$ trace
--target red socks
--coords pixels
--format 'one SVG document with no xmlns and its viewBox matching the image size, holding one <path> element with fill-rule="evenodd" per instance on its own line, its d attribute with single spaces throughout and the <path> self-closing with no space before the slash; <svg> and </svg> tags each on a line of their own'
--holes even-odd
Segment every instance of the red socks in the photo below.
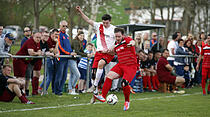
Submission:
<svg viewBox="0 0 210 117">
<path fill-rule="evenodd" d="M 21 103 L 27 103 L 29 101 L 26 97 L 22 95 L 22 96 L 18 98 L 21 100 Z"/>
<path fill-rule="evenodd" d="M 112 80 L 107 77 L 106 78 L 106 79 L 103 86 L 102 91 L 102 95 L 105 99 L 106 97 L 106 96 L 112 85 Z"/>
<path fill-rule="evenodd" d="M 130 88 L 128 84 L 127 86 L 123 87 L 123 91 L 125 99 L 125 101 L 131 102 L 129 100 L 130 92 Z"/>
<path fill-rule="evenodd" d="M 143 76 L 143 88 L 147 88 L 147 76 Z"/>
<path fill-rule="evenodd" d="M 32 82 L 32 95 L 37 95 L 38 93 L 39 79 L 38 77 L 33 77 Z"/>
<path fill-rule="evenodd" d="M 153 87 L 153 89 L 158 90 L 159 89 L 159 85 L 160 85 L 159 81 L 157 77 L 157 75 L 153 76 L 151 76 L 152 83 Z"/>
</svg>

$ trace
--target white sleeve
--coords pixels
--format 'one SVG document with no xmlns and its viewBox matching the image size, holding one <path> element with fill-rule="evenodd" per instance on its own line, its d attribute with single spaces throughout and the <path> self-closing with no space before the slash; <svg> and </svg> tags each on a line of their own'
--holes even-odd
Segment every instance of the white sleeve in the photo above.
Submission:
<svg viewBox="0 0 210 117">
<path fill-rule="evenodd" d="M 95 22 L 94 21 L 93 26 L 95 30 L 99 29 L 100 25 L 100 23 L 99 22 Z"/>
</svg>

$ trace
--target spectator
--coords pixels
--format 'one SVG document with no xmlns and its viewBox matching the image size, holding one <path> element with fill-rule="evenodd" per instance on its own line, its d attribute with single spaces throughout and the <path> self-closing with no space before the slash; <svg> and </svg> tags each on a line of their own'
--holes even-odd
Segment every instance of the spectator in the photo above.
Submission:
<svg viewBox="0 0 210 117">
<path fill-rule="evenodd" d="M 149 35 L 146 31 L 143 36 L 143 40 L 142 47 L 143 50 L 145 42 L 149 41 Z"/>
<path fill-rule="evenodd" d="M 113 55 L 108 54 L 108 50 L 109 51 L 114 48 L 113 47 L 115 42 L 115 38 L 114 33 L 115 26 L 111 25 L 111 16 L 107 14 L 103 15 L 102 18 L 102 23 L 95 22 L 91 20 L 84 14 L 79 6 L 77 6 L 76 9 L 80 14 L 85 21 L 91 25 L 95 27 L 94 28 L 97 32 L 97 48 L 93 64 L 92 68 L 95 69 L 97 69 L 95 80 L 92 89 L 96 89 L 94 93 L 98 93 L 98 88 L 97 90 L 98 84 L 103 73 L 103 69 L 105 65 L 109 63 L 114 57 Z"/>
<path fill-rule="evenodd" d="M 30 79 L 32 79 L 31 76 L 32 78 L 33 67 L 34 67 L 30 62 L 27 66 L 25 76 L 26 81 L 25 84 L 25 90 L 26 96 L 29 96 L 29 87 Z M 27 40 L 31 38 L 32 34 L 32 33 L 29 27 L 25 27 L 24 30 L 24 37 L 21 41 L 21 48 Z"/>
<path fill-rule="evenodd" d="M 152 67 L 151 72 L 151 79 L 153 87 L 154 90 L 158 90 L 160 85 L 157 74 L 156 69 L 157 71 L 157 66 L 156 68 L 157 64 L 157 63 L 159 59 L 161 56 L 161 55 L 160 51 L 156 51 L 156 53 L 154 53 L 154 57 L 152 59 L 151 61 L 150 59 L 151 69 Z M 148 58 L 151 58 L 151 54 L 153 53 L 150 53 L 150 57 Z"/>
<path fill-rule="evenodd" d="M 87 48 L 86 47 L 87 41 L 84 37 L 82 41 L 83 49 Z M 81 32 L 79 31 L 83 32 L 83 29 L 79 27 L 77 30 L 77 33 Z"/>
<path fill-rule="evenodd" d="M 51 85 L 53 94 L 54 92 L 54 82 L 55 78 L 56 70 L 57 61 L 56 58 L 47 58 L 47 62 L 46 75 L 47 73 L 46 82 L 46 92 L 49 86 L 51 81 L 52 81 Z M 54 55 L 58 55 L 58 39 L 59 31 L 57 29 L 53 29 L 50 33 L 50 35 L 48 41 L 47 41 L 49 49 L 51 53 L 54 53 Z M 43 81 L 40 86 L 39 88 L 39 92 L 41 92 L 43 87 L 44 87 L 44 81 Z"/>
<path fill-rule="evenodd" d="M 175 60 L 174 64 L 176 69 L 176 74 L 180 76 L 184 76 L 184 68 L 186 64 L 190 65 L 189 64 L 188 62 L 187 64 L 184 57 L 176 57 Z M 176 55 L 189 55 L 193 53 L 191 52 L 189 52 L 185 50 L 184 45 L 184 40 L 183 39 L 179 39 L 178 42 L 179 46 L 176 50 Z"/>
<path fill-rule="evenodd" d="M 33 63 L 34 62 L 33 76 L 32 81 L 32 95 L 38 95 L 38 94 L 39 78 L 41 74 L 40 69 L 41 71 L 42 63 L 42 59 L 34 59 Z M 41 40 L 40 42 L 40 46 L 42 53 L 42 55 L 50 56 L 54 56 L 54 54 L 52 53 L 50 53 L 47 41 L 48 41 L 49 37 L 49 32 L 47 31 L 43 31 L 45 32 L 42 32 Z"/>
<path fill-rule="evenodd" d="M 65 83 L 67 77 L 68 67 L 68 58 L 58 58 L 57 70 L 56 73 L 54 85 L 54 91 L 55 95 L 62 95 L 62 90 Z M 70 55 L 74 56 L 77 54 L 75 53 L 74 53 L 71 47 L 71 44 L 70 44 L 68 35 L 66 33 L 67 25 L 68 25 L 67 21 L 64 20 L 60 22 L 60 30 L 58 38 L 58 47 L 60 55 Z"/>
<path fill-rule="evenodd" d="M 176 32 L 172 35 L 172 39 L 169 43 L 167 47 L 167 48 L 169 51 L 169 55 L 171 56 L 175 55 L 176 49 L 178 46 L 177 44 L 176 44 L 179 38 L 178 32 Z M 168 63 L 173 67 L 174 66 L 174 62 L 175 58 L 173 57 L 167 57 Z"/>
<path fill-rule="evenodd" d="M 111 87 L 113 79 L 121 78 L 121 77 L 123 78 L 122 82 L 122 86 L 125 99 L 124 107 L 123 110 L 126 111 L 129 109 L 130 103 L 130 98 L 129 100 L 130 94 L 130 88 L 129 83 L 131 82 L 135 75 L 137 70 L 137 62 L 135 48 L 135 41 L 128 37 L 125 37 L 124 34 L 124 29 L 119 28 L 115 28 L 114 33 L 115 33 L 116 41 L 117 41 L 116 44 L 114 51 L 116 52 L 118 57 L 119 63 L 113 67 L 109 73 L 107 74 L 106 79 L 103 86 L 102 93 L 103 94 L 94 94 L 94 97 L 100 101 L 105 103 L 105 99 L 107 94 Z M 125 41 L 124 42 L 124 43 L 121 42 Z"/>
<path fill-rule="evenodd" d="M 201 52 L 201 53 L 198 59 L 198 63 L 196 67 L 197 72 L 199 69 L 200 63 L 202 58 L 203 58 L 202 67 L 202 85 L 203 95 L 206 95 L 206 89 L 205 91 L 206 83 L 206 82 L 208 78 L 210 75 L 210 34 L 208 34 L 208 36 L 206 40 L 207 44 L 206 45 L 202 47 Z M 209 80 L 208 91 L 207 93 L 210 94 L 210 82 Z"/>
<path fill-rule="evenodd" d="M 198 72 L 196 69 L 195 74 L 195 83 L 200 85 L 201 87 L 201 81 L 202 77 L 200 76 L 202 76 L 201 71 L 202 66 L 201 68 L 201 61 L 200 63 L 199 67 L 200 65 Z M 200 39 L 196 42 L 195 47 L 196 49 L 196 53 L 198 53 L 198 57 L 199 56 L 201 52 L 202 40 Z M 197 66 L 197 60 L 198 62 L 197 56 L 195 60 L 196 62 L 196 66 Z M 196 68 L 196 67 L 195 67 L 195 68 Z"/>
<path fill-rule="evenodd" d="M 137 35 L 135 39 L 136 45 L 135 46 L 141 49 L 142 49 L 142 48 L 141 35 L 139 35 L 141 34 Z"/>
<path fill-rule="evenodd" d="M 162 54 L 162 58 L 161 56 L 157 64 L 157 72 L 158 78 L 160 82 L 165 82 L 169 84 L 175 84 L 177 86 L 181 86 L 185 81 L 185 79 L 183 77 L 177 76 L 178 77 L 171 75 L 171 72 L 173 72 L 173 67 L 168 63 L 167 59 L 169 55 L 169 51 L 168 49 L 164 49 L 163 53 Z"/>
<path fill-rule="evenodd" d="M 13 41 L 15 40 L 14 36 L 10 33 L 7 33 L 4 38 L 5 39 L 0 39 L 0 55 L 4 55 L 12 57 L 10 56 L 12 56 L 9 52 Z M 1 67 L 4 63 L 4 58 L 0 58 L 0 70 L 1 68 Z M 9 63 L 9 59 L 6 59 L 5 63 L 6 62 L 7 65 Z"/>
<path fill-rule="evenodd" d="M 162 37 L 160 37 L 159 42 L 159 49 L 157 49 L 157 47 L 158 43 L 156 43 L 152 46 L 151 50 L 153 53 L 157 53 L 155 52 L 158 51 L 162 52 L 164 48 L 164 38 Z"/>
<path fill-rule="evenodd" d="M 0 39 L 3 39 L 4 38 L 4 34 L 2 34 L 3 32 L 3 26 L 0 25 Z"/>
<path fill-rule="evenodd" d="M 87 92 L 85 91 L 86 89 L 85 82 L 87 79 L 87 67 L 89 67 L 92 61 L 92 59 L 89 60 L 89 66 L 87 66 L 87 63 L 89 58 L 85 57 L 83 57 L 82 59 L 81 57 L 79 64 L 78 63 L 78 68 L 80 72 L 81 76 L 79 80 L 78 87 L 79 93 L 83 93 Z M 93 49 L 93 44 L 89 43 L 88 43 L 85 50 L 84 49 L 84 53 L 90 54 L 92 55 L 94 54 Z"/>
<path fill-rule="evenodd" d="M 4 65 L 2 71 L 2 73 L 0 73 L 0 101 L 7 102 L 11 102 L 14 98 L 16 96 L 20 99 L 21 103 L 30 104 L 36 104 L 33 102 L 28 100 L 24 95 L 22 89 L 24 86 L 24 81 L 20 79 L 17 79 L 11 76 L 10 77 L 12 68 L 10 65 Z"/>
<path fill-rule="evenodd" d="M 30 33 L 32 33 L 29 27 L 25 27 L 24 30 L 24 37 L 21 41 L 21 48 L 25 42 L 26 41 L 30 38 L 32 34 Z"/>
<path fill-rule="evenodd" d="M 144 49 L 144 51 L 147 55 L 150 49 L 150 44 L 149 46 L 150 42 L 149 41 L 145 41 L 143 51 Z"/>
<path fill-rule="evenodd" d="M 154 32 L 152 34 L 152 39 L 150 41 L 150 49 L 157 41 L 157 34 L 158 33 Z"/>
<path fill-rule="evenodd" d="M 204 32 L 201 32 L 199 35 L 199 39 L 203 40 L 202 41 L 202 48 L 206 43 L 205 44 L 206 38 L 206 36 Z"/>
<path fill-rule="evenodd" d="M 69 62 L 70 72 L 70 76 L 68 86 L 69 92 L 68 94 L 74 95 L 78 95 L 78 93 L 76 93 L 75 86 L 76 88 L 76 84 L 81 75 L 80 74 L 79 70 L 78 70 L 76 58 L 72 58 L 74 59 L 71 59 L 67 62 Z M 84 53 L 83 45 L 82 45 L 84 37 L 84 32 L 80 31 L 75 38 L 75 39 L 72 40 L 71 45 L 72 49 L 76 52 L 74 53 L 77 53 L 77 55 L 80 55 L 84 57 L 84 56 L 86 57 L 88 57 L 86 56 L 91 57 L 91 54 Z"/>
<path fill-rule="evenodd" d="M 20 50 L 16 53 L 16 55 L 27 56 L 27 55 L 34 56 L 38 56 L 42 54 L 40 48 L 40 44 L 39 44 L 41 37 L 41 33 L 38 32 L 34 34 L 32 39 L 27 40 L 23 45 Z M 27 65 L 34 59 L 32 58 L 14 58 L 13 61 L 14 76 L 16 76 L 16 77 L 21 79 L 25 81 L 25 76 Z M 25 86 L 24 89 L 25 91 Z"/>
</svg>

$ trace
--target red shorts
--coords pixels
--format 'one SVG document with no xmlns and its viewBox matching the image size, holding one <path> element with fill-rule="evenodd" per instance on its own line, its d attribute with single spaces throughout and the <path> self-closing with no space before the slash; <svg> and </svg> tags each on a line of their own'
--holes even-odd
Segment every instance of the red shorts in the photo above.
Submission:
<svg viewBox="0 0 210 117">
<path fill-rule="evenodd" d="M 111 70 L 111 71 L 115 72 L 121 76 L 119 77 L 121 77 L 126 80 L 130 82 L 129 83 L 132 81 L 136 74 L 137 69 L 137 65 L 128 65 L 130 66 L 124 65 L 120 65 L 119 63 L 115 65 Z"/>
<path fill-rule="evenodd" d="M 102 59 L 106 61 L 106 65 L 107 64 L 114 58 L 114 55 L 112 55 L 105 53 L 96 52 L 94 59 L 94 61 L 92 67 L 93 68 L 98 68 L 98 62 Z"/>
<path fill-rule="evenodd" d="M 202 76 L 207 78 L 207 75 L 209 79 L 210 77 L 210 68 L 206 68 L 202 67 Z"/>
<path fill-rule="evenodd" d="M 170 74 L 171 75 L 162 76 L 158 76 L 159 81 L 161 82 L 165 82 L 169 84 L 175 84 L 176 78 L 176 76 L 174 76 Z"/>
<path fill-rule="evenodd" d="M 34 66 L 33 70 L 38 71 L 40 71 L 42 66 L 42 59 L 38 59 L 34 65 Z"/>
<path fill-rule="evenodd" d="M 14 57 L 13 62 L 14 76 L 19 77 L 25 77 L 26 70 L 27 66 L 27 64 L 24 60 L 20 59 L 15 59 Z"/>
<path fill-rule="evenodd" d="M 11 102 L 14 98 L 16 96 L 15 93 L 11 92 L 8 88 L 5 88 L 2 95 L 0 97 L 0 101 L 9 102 Z"/>
</svg>

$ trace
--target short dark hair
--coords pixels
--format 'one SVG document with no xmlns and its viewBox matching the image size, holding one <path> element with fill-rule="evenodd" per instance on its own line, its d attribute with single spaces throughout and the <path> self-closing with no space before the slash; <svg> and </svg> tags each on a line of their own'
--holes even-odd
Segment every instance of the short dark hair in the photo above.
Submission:
<svg viewBox="0 0 210 117">
<path fill-rule="evenodd" d="M 183 39 L 179 39 L 178 41 L 178 45 L 181 41 L 185 42 L 184 41 Z"/>
<path fill-rule="evenodd" d="M 204 32 L 200 32 L 199 35 L 199 39 L 201 39 L 201 35 L 204 34 L 205 36 L 205 40 L 206 38 L 206 36 Z"/>
<path fill-rule="evenodd" d="M 121 32 L 122 35 L 124 35 L 124 31 L 125 32 L 123 28 L 115 28 L 114 31 L 114 33 Z"/>
<path fill-rule="evenodd" d="M 172 39 L 175 40 L 178 36 L 178 32 L 176 32 L 172 35 Z"/>
<path fill-rule="evenodd" d="M 59 32 L 59 30 L 55 28 L 53 29 L 51 29 L 49 35 L 51 35 L 55 32 Z"/>
<path fill-rule="evenodd" d="M 3 65 L 2 69 L 3 67 L 3 69 L 7 67 L 11 68 L 12 70 L 12 66 L 8 64 L 4 64 L 6 65 Z"/>
<path fill-rule="evenodd" d="M 149 51 L 148 54 L 153 54 L 153 52 L 151 51 Z"/>
<path fill-rule="evenodd" d="M 154 54 L 158 53 L 162 53 L 161 52 L 160 50 L 156 50 Z"/>
<path fill-rule="evenodd" d="M 111 16 L 109 14 L 105 14 L 102 16 L 102 20 L 107 20 L 111 21 Z"/>
<path fill-rule="evenodd" d="M 161 52 L 164 53 L 166 51 L 170 51 L 167 49 L 165 49 Z"/>
<path fill-rule="evenodd" d="M 210 36 L 210 33 L 207 35 Z"/>
</svg>

